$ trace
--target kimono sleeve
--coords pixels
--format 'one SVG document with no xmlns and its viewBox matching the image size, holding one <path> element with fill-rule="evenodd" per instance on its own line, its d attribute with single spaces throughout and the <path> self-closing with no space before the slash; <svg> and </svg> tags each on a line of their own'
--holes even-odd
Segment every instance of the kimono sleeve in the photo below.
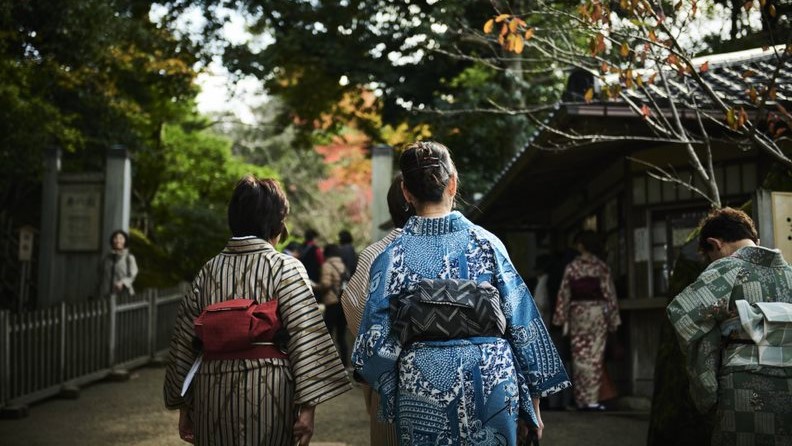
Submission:
<svg viewBox="0 0 792 446">
<path fill-rule="evenodd" d="M 527 287 L 507 256 L 503 247 L 495 245 L 494 250 L 496 273 L 495 281 L 501 297 L 507 322 L 507 338 L 510 343 L 517 362 L 518 373 L 527 385 L 531 398 L 545 397 L 570 386 L 570 382 L 562 362 L 550 337 Z"/>
<path fill-rule="evenodd" d="M 290 336 L 287 348 L 295 383 L 294 405 L 316 406 L 320 403 L 350 390 L 351 386 L 343 365 L 321 315 L 316 301 L 311 290 L 310 281 L 304 268 L 298 260 L 288 257 L 284 262 L 276 292 L 279 305 L 279 311 L 283 324 Z"/>
<path fill-rule="evenodd" d="M 164 393 L 165 406 L 169 409 L 192 408 L 192 386 L 183 397 L 181 395 L 181 388 L 188 373 L 199 353 L 193 341 L 194 335 L 194 320 L 201 312 L 200 300 L 201 290 L 199 285 L 202 281 L 203 274 L 200 272 L 179 305 L 175 322 L 169 345 L 169 358 L 166 371 L 163 393 Z"/>
<path fill-rule="evenodd" d="M 356 336 L 360 326 L 367 299 L 369 274 L 372 261 L 373 252 L 372 247 L 368 247 L 361 252 L 358 261 L 357 266 L 346 288 L 342 292 L 341 299 L 342 308 L 350 331 Z"/>
<path fill-rule="evenodd" d="M 379 411 L 380 418 L 392 422 L 395 418 L 395 404 L 397 377 L 397 361 L 401 352 L 402 346 L 396 337 L 391 335 L 390 328 L 389 305 L 389 298 L 385 291 L 385 282 L 389 261 L 388 251 L 384 251 L 375 261 L 372 266 L 369 279 L 369 296 L 355 343 L 352 358 L 352 362 L 358 374 L 376 391 L 380 394 L 381 400 Z"/>
<path fill-rule="evenodd" d="M 706 412 L 716 403 L 718 386 L 717 376 L 720 365 L 720 348 L 721 336 L 718 328 L 719 322 L 728 318 L 730 297 L 738 268 L 731 268 L 728 261 L 719 265 L 714 263 L 699 276 L 697 280 L 674 298 L 667 308 L 667 314 L 677 335 L 680 346 L 686 357 L 686 364 L 689 377 L 691 394 L 698 409 L 702 412 Z"/>
<path fill-rule="evenodd" d="M 600 276 L 600 285 L 606 302 L 607 314 L 607 321 L 608 331 L 615 332 L 621 323 L 619 308 L 614 282 L 609 268 L 603 265 L 603 270 Z"/>
</svg>

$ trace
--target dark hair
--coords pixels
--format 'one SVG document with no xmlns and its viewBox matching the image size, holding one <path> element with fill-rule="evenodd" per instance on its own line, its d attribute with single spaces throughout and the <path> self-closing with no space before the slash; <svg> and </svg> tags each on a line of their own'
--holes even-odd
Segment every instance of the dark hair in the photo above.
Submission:
<svg viewBox="0 0 792 446">
<path fill-rule="evenodd" d="M 317 231 L 309 228 L 305 232 L 304 239 L 306 242 L 314 240 L 318 235 L 319 235 Z"/>
<path fill-rule="evenodd" d="M 350 244 L 354 241 L 353 240 L 351 233 L 347 230 L 341 230 L 338 235 L 340 244 Z"/>
<path fill-rule="evenodd" d="M 284 250 L 293 251 L 298 251 L 301 249 L 301 245 L 299 242 L 295 241 L 291 241 L 283 248 Z"/>
<path fill-rule="evenodd" d="M 341 256 L 341 252 L 340 247 L 336 244 L 334 244 L 330 243 L 332 244 L 327 244 L 324 249 L 324 255 L 326 258 L 335 257 L 339 257 Z"/>
<path fill-rule="evenodd" d="M 271 240 L 280 235 L 287 238 L 288 234 L 284 221 L 289 211 L 289 202 L 275 179 L 258 179 L 251 174 L 242 178 L 237 184 L 232 195 L 228 209 L 228 219 L 229 227 L 233 236 L 238 237 L 251 235 L 267 240 Z"/>
<path fill-rule="evenodd" d="M 110 244 L 112 245 L 114 237 L 119 234 L 123 236 L 124 240 L 124 243 L 123 248 L 126 248 L 128 243 L 129 238 L 128 234 L 124 231 L 119 229 L 112 232 L 109 239 Z"/>
<path fill-rule="evenodd" d="M 438 142 L 430 141 L 419 141 L 406 146 L 400 157 L 399 164 L 405 186 L 410 193 L 419 201 L 436 203 L 442 200 L 443 194 L 448 185 L 451 178 L 456 172 L 448 148 Z"/>
<path fill-rule="evenodd" d="M 582 244 L 585 249 L 598 257 L 602 257 L 603 251 L 603 246 L 600 238 L 598 234 L 591 230 L 583 230 L 576 234 L 573 242 Z"/>
<path fill-rule="evenodd" d="M 712 210 L 700 223 L 699 244 L 699 250 L 703 252 L 708 252 L 714 249 L 712 245 L 707 242 L 707 238 L 717 238 L 727 242 L 733 242 L 746 239 L 751 239 L 754 243 L 758 243 L 758 234 L 753 221 L 746 213 L 740 210 L 727 207 L 725 208 Z"/>
<path fill-rule="evenodd" d="M 414 207 L 410 206 L 404 197 L 401 187 L 403 177 L 400 171 L 394 178 L 387 194 L 387 202 L 389 211 L 394 227 L 398 228 L 402 228 L 410 217 L 416 214 Z"/>
</svg>

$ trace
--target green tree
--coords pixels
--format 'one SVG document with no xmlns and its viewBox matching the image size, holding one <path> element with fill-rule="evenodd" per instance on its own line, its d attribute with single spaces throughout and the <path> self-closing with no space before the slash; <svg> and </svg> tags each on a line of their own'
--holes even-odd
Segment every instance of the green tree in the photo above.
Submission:
<svg viewBox="0 0 792 446">
<path fill-rule="evenodd" d="M 153 23 L 150 13 L 155 2 L 138 0 L 43 0 L 35 2 L 0 0 L 0 125 L 0 198 L 4 212 L 11 213 L 18 223 L 39 224 L 39 187 L 42 151 L 50 145 L 64 149 L 64 170 L 102 170 L 105 149 L 117 143 L 129 148 L 133 162 L 133 227 L 133 236 L 143 269 L 142 284 L 163 285 L 177 279 L 191 278 L 202 262 L 219 250 L 228 235 L 225 220 L 226 204 L 234 184 L 245 173 L 274 177 L 274 170 L 244 163 L 232 155 L 230 142 L 205 130 L 209 123 L 195 115 L 196 65 L 206 53 L 200 43 L 176 31 L 168 15 Z"/>
<path fill-rule="evenodd" d="M 370 201 L 370 165 L 366 159 L 366 150 L 369 140 L 363 133 L 351 127 L 332 131 L 316 130 L 307 142 L 295 124 L 283 128 L 277 123 L 284 106 L 279 99 L 273 98 L 254 111 L 257 121 L 252 125 L 236 122 L 222 128 L 222 132 L 234 141 L 233 152 L 249 163 L 269 166 L 281 175 L 281 180 L 291 205 L 288 227 L 295 238 L 300 239 L 308 227 L 319 231 L 322 243 L 336 242 L 336 234 L 342 229 L 350 230 L 356 242 L 363 246 L 369 241 L 370 218 L 367 211 Z"/>
<path fill-rule="evenodd" d="M 225 64 L 233 73 L 255 75 L 262 80 L 267 91 L 282 100 L 286 116 L 279 121 L 285 125 L 297 124 L 302 133 L 312 134 L 319 127 L 334 132 L 353 123 L 376 143 L 387 142 L 398 128 L 429 130 L 407 134 L 435 138 L 448 144 L 454 151 L 468 196 L 484 189 L 493 176 L 524 144 L 533 127 L 522 115 L 504 111 L 518 109 L 559 94 L 559 78 L 548 64 L 525 66 L 496 57 L 504 53 L 499 46 L 485 39 L 480 31 L 480 18 L 489 14 L 491 6 L 488 2 L 393 2 L 385 0 L 321 0 L 306 2 L 287 0 L 249 0 L 229 1 L 205 0 L 196 2 L 176 1 L 167 3 L 174 16 L 192 7 L 201 7 L 207 19 L 206 34 L 213 37 L 223 23 L 220 5 L 238 9 L 248 18 L 249 30 L 257 37 L 241 45 L 224 44 L 220 50 Z M 375 106 L 379 119 L 362 120 L 356 110 L 344 107 L 345 100 L 366 101 L 364 91 L 374 92 L 378 98 Z M 261 45 L 261 35 L 273 43 Z"/>
<path fill-rule="evenodd" d="M 14 210 L 32 223 L 38 223 L 37 210 L 28 203 L 36 203 L 42 151 L 46 146 L 57 146 L 65 150 L 71 162 L 65 168 L 101 168 L 104 150 L 114 144 L 123 144 L 134 151 L 141 147 L 156 146 L 159 126 L 183 113 L 184 107 L 196 94 L 193 65 L 195 61 L 189 41 L 178 39 L 165 27 L 152 23 L 148 16 L 152 2 L 129 0 L 44 0 L 32 2 L 0 0 L 0 106 L 0 198 L 3 208 Z"/>
<path fill-rule="evenodd" d="M 135 179 L 139 196 L 151 197 L 149 202 L 144 204 L 145 212 L 139 212 L 135 226 L 144 229 L 144 235 L 161 249 L 170 262 L 164 275 L 151 278 L 152 284 L 164 285 L 168 278 L 178 277 L 183 280 L 191 280 L 202 264 L 221 250 L 230 235 L 227 223 L 227 205 L 236 182 L 247 173 L 258 177 L 277 178 L 277 173 L 269 167 L 247 163 L 231 153 L 232 141 L 205 128 L 207 122 L 200 117 L 177 124 L 167 124 L 162 127 L 161 145 L 158 150 L 147 150 L 138 152 L 135 161 L 136 170 Z"/>
</svg>

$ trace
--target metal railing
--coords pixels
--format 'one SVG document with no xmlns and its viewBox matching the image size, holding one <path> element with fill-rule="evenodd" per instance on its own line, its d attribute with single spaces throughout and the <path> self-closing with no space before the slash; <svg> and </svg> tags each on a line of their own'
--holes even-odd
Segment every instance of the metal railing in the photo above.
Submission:
<svg viewBox="0 0 792 446">
<path fill-rule="evenodd" d="M 75 304 L 61 304 L 47 309 L 16 314 L 0 310 L 0 407 L 22 406 L 59 394 L 65 387 L 82 385 L 105 378 L 114 371 L 128 369 L 144 365 L 166 352 L 178 304 L 184 294 L 184 287 L 170 290 L 150 290 L 129 298 L 112 298 Z"/>
</svg>

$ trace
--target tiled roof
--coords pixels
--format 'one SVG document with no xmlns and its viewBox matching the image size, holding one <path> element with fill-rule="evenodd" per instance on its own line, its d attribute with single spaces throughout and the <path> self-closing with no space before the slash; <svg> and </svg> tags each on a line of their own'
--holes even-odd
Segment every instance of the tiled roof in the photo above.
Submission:
<svg viewBox="0 0 792 446">
<path fill-rule="evenodd" d="M 738 106 L 743 105 L 747 110 L 751 104 L 746 91 L 752 86 L 756 87 L 767 83 L 776 68 L 776 51 L 783 52 L 784 48 L 782 44 L 774 48 L 759 48 L 736 52 L 703 56 L 692 60 L 694 67 L 700 68 L 703 63 L 708 63 L 708 70 L 701 75 L 725 102 Z M 539 128 L 533 132 L 527 143 L 506 165 L 496 176 L 495 180 L 487 191 L 471 208 L 473 213 L 479 211 L 479 205 L 485 205 L 500 182 L 505 180 L 507 176 L 542 134 L 543 130 Z M 710 102 L 698 86 L 689 81 L 688 86 L 679 81 L 673 71 L 669 77 L 671 94 L 687 105 L 692 107 L 691 94 L 696 93 L 696 103 L 700 106 Z M 792 101 L 792 60 L 788 60 L 779 72 L 776 81 L 777 94 L 776 99 L 779 103 Z M 658 81 L 646 87 L 660 107 L 668 103 L 666 89 L 658 87 Z M 649 102 L 644 91 L 637 89 L 627 90 L 628 97 L 639 105 Z M 567 102 L 557 102 L 553 112 L 546 117 L 543 124 L 548 125 L 559 115 L 561 110 L 572 104 Z M 598 104 L 604 107 L 627 107 L 620 99 L 612 101 L 588 104 L 596 106 Z M 652 73 L 644 70 L 643 77 L 647 80 Z"/>
<path fill-rule="evenodd" d="M 783 54 L 784 48 L 780 46 L 775 48 L 760 48 L 731 53 L 704 56 L 693 59 L 693 66 L 699 69 L 705 62 L 710 68 L 700 75 L 725 102 L 738 106 L 743 106 L 747 109 L 752 107 L 747 92 L 751 86 L 767 85 L 775 72 L 779 55 Z M 692 108 L 691 96 L 695 93 L 696 103 L 700 105 L 712 102 L 697 83 L 690 79 L 685 84 L 675 73 L 669 72 L 668 79 L 672 96 Z M 787 59 L 776 77 L 777 101 L 788 102 L 792 97 L 792 60 Z M 664 87 L 656 79 L 655 83 L 647 85 L 647 90 L 660 105 L 667 103 L 668 96 Z M 624 90 L 627 96 L 639 103 L 647 103 L 648 99 L 645 91 L 636 88 Z M 644 71 L 643 76 L 647 80 L 652 72 Z"/>
</svg>

